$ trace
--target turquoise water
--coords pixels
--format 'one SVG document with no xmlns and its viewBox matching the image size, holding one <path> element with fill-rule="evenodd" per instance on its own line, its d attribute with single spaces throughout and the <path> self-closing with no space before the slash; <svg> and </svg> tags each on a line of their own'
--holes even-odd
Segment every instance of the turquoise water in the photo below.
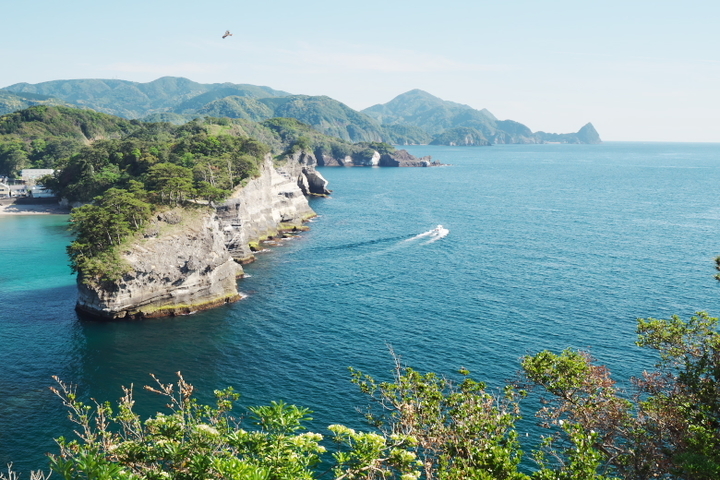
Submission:
<svg viewBox="0 0 720 480">
<path fill-rule="evenodd" d="M 496 387 L 515 377 L 520 356 L 543 349 L 586 348 L 621 377 L 637 374 L 654 363 L 652 355 L 633 346 L 636 317 L 689 315 L 698 310 L 720 313 L 713 258 L 720 254 L 716 231 L 720 220 L 720 145 L 610 143 L 601 145 L 517 145 L 480 148 L 410 147 L 411 154 L 431 156 L 452 166 L 426 169 L 322 168 L 334 191 L 331 197 L 310 200 L 319 215 L 309 232 L 264 255 L 245 269 L 251 276 L 238 284 L 250 297 L 239 303 L 185 317 L 137 322 L 102 323 L 79 320 L 74 312 L 75 288 L 64 254 L 66 217 L 0 217 L 0 465 L 12 460 L 21 471 L 44 466 L 43 452 L 54 451 L 53 437 L 72 432 L 59 403 L 48 390 L 52 374 L 78 384 L 82 393 L 100 400 L 119 399 L 121 385 L 149 383 L 151 372 L 170 382 L 178 370 L 204 394 L 226 385 L 236 386 L 247 405 L 282 399 L 315 410 L 313 428 L 322 433 L 329 423 L 363 424 L 354 408 L 366 404 L 349 381 L 348 365 L 386 379 L 392 366 L 388 344 L 412 367 L 451 375 L 461 365 Z M 450 230 L 446 238 L 416 237 L 439 224 Z M 137 393 L 146 413 L 161 408 L 156 398 Z"/>
</svg>

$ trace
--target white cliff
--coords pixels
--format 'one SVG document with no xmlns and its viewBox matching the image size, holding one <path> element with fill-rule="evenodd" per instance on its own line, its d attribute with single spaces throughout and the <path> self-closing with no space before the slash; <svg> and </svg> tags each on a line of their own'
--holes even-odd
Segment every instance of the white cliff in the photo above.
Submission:
<svg viewBox="0 0 720 480">
<path fill-rule="evenodd" d="M 241 189 L 236 190 L 224 203 L 216 209 L 223 224 L 228 248 L 233 257 L 240 262 L 246 262 L 253 259 L 253 249 L 257 242 L 276 236 L 282 232 L 301 229 L 303 222 L 315 216 L 315 212 L 310 208 L 305 195 L 313 193 L 306 171 L 312 172 L 313 183 L 322 184 L 322 191 L 327 192 L 324 186 L 328 183 L 311 166 L 303 162 L 308 158 L 302 154 L 289 158 L 281 167 L 275 168 L 271 158 L 267 157 L 261 168 L 261 176 L 250 181 Z"/>
<path fill-rule="evenodd" d="M 158 215 L 147 229 L 146 238 L 135 242 L 121 255 L 132 270 L 116 282 L 100 285 L 88 285 L 79 281 L 78 310 L 105 318 L 142 318 L 184 314 L 234 301 L 240 298 L 235 280 L 242 274 L 242 267 L 235 262 L 225 247 L 221 224 L 217 216 L 209 209 L 196 210 L 172 210 Z"/>
</svg>

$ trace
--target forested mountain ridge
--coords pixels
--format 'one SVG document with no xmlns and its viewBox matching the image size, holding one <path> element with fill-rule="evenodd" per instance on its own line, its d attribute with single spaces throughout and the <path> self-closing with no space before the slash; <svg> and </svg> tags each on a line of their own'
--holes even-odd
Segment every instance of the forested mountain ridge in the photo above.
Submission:
<svg viewBox="0 0 720 480">
<path fill-rule="evenodd" d="M 418 126 L 432 134 L 439 133 L 454 126 L 451 119 L 454 116 L 464 114 L 468 116 L 476 116 L 479 123 L 498 120 L 487 110 L 477 111 L 469 106 L 449 101 L 445 101 L 419 89 L 415 89 L 397 96 L 387 104 L 377 104 L 361 111 L 384 125 L 394 125 L 401 124 Z"/>
<path fill-rule="evenodd" d="M 261 86 L 228 83 L 216 84 L 203 84 L 179 77 L 162 77 L 151 82 L 143 83 L 113 79 L 86 79 L 49 81 L 36 84 L 20 83 L 9 86 L 1 90 L 16 93 L 27 93 L 38 94 L 56 98 L 99 111 L 131 119 L 143 117 L 153 113 L 171 111 L 177 106 L 187 111 L 188 106 L 183 106 L 184 102 L 194 98 L 205 101 L 194 107 L 196 109 L 213 100 L 231 95 L 257 98 L 289 95 L 288 93 Z"/>
<path fill-rule="evenodd" d="M 378 104 L 359 112 L 338 101 L 326 96 L 295 95 L 267 87 L 229 83 L 203 84 L 179 77 L 163 77 L 151 82 L 142 83 L 119 80 L 87 79 L 50 81 L 36 84 L 18 83 L 0 90 L 0 108 L 8 112 L 30 106 L 16 97 L 3 103 L 3 95 L 41 96 L 46 103 L 71 104 L 131 119 L 142 119 L 148 121 L 169 121 L 178 125 L 202 116 L 238 118 L 259 122 L 276 117 L 291 117 L 309 125 L 323 134 L 337 137 L 350 142 L 384 142 L 400 144 L 485 145 L 501 143 L 600 143 L 600 137 L 594 129 L 576 133 L 558 134 L 532 131 L 521 123 L 511 120 L 499 120 L 486 109 L 477 110 L 469 106 L 441 99 L 421 90 L 412 90 L 398 96 L 386 104 Z"/>
<path fill-rule="evenodd" d="M 542 143 L 549 142 L 572 143 L 600 143 L 599 136 L 590 123 L 586 125 L 584 133 L 550 134 L 543 132 L 532 132 L 527 126 L 512 120 L 499 120 L 486 109 L 476 110 L 469 106 L 441 99 L 419 89 L 415 89 L 400 95 L 385 104 L 377 104 L 361 111 L 386 127 L 407 126 L 417 127 L 434 137 L 430 144 L 453 145 L 483 145 L 513 143 Z"/>
<path fill-rule="evenodd" d="M 367 164 L 375 155 L 394 154 L 392 146 L 377 142 L 352 143 L 337 137 L 326 135 L 293 118 L 272 118 L 259 122 L 238 118 L 221 118 L 208 116 L 178 125 L 166 122 L 148 122 L 127 119 L 86 109 L 63 107 L 36 106 L 0 117 L 0 175 L 14 177 L 24 168 L 44 168 L 61 169 L 70 161 L 91 151 L 99 155 L 116 155 L 125 159 L 142 157 L 151 164 L 171 160 L 185 166 L 194 158 L 173 156 L 171 146 L 188 137 L 206 136 L 211 145 L 244 138 L 263 144 L 266 150 L 279 158 L 302 151 L 316 156 L 321 164 Z M 224 154 L 212 145 L 204 156 L 216 156 L 221 165 L 228 160 L 220 158 Z M 88 187 L 82 200 L 90 199 L 95 193 L 94 188 Z M 410 166 L 411 162 L 403 157 L 404 165 Z M 127 164 L 116 173 L 121 174 Z M 57 193 L 66 194 L 61 188 Z M 155 114 L 161 116 L 171 114 Z"/>
<path fill-rule="evenodd" d="M 294 118 L 312 126 L 322 133 L 355 142 L 362 141 L 383 141 L 384 133 L 382 127 L 375 121 L 363 114 L 354 110 L 338 101 L 326 96 L 314 96 L 296 95 L 294 96 L 259 99 L 259 101 L 273 109 L 274 116 Z"/>
<path fill-rule="evenodd" d="M 34 106 L 42 105 L 55 106 L 77 106 L 56 98 L 45 95 L 30 93 L 14 93 L 4 90 L 0 90 L 0 115 L 3 115 Z"/>
<path fill-rule="evenodd" d="M 58 106 L 49 106 L 41 105 L 0 116 L 0 175 L 13 177 L 24 168 L 56 168 L 60 161 L 74 154 L 83 147 L 101 139 L 117 139 L 131 134 L 143 128 L 143 123 L 88 110 Z"/>
<path fill-rule="evenodd" d="M 76 139 L 87 143 L 95 139 L 102 138 L 120 137 L 133 131 L 142 128 L 140 122 L 105 114 L 91 110 L 86 110 L 62 106 L 37 106 L 14 112 L 0 117 L 0 135 L 17 135 L 24 138 L 33 140 L 49 136 Z"/>
</svg>

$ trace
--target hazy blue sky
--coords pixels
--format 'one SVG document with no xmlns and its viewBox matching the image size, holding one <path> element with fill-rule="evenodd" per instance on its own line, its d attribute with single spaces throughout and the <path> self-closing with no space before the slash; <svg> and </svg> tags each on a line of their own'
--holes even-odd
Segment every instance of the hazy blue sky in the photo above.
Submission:
<svg viewBox="0 0 720 480">
<path fill-rule="evenodd" d="M 201 83 L 229 82 L 265 85 L 292 93 L 330 96 L 358 110 L 385 101 L 416 87 L 445 99 L 489 110 L 499 118 L 520 121 L 535 131 L 572 132 L 591 120 L 604 140 L 693 141 L 720 142 L 720 1 L 582 1 L 461 0 L 427 1 L 372 0 L 358 1 L 283 0 L 245 1 L 127 0 L 113 3 L 84 0 L 20 0 L 3 2 L 0 36 L 0 88 L 16 83 L 81 78 L 114 78 L 145 82 L 164 76 L 182 76 Z M 232 38 L 220 39 L 226 28 L 233 32 Z"/>
</svg>

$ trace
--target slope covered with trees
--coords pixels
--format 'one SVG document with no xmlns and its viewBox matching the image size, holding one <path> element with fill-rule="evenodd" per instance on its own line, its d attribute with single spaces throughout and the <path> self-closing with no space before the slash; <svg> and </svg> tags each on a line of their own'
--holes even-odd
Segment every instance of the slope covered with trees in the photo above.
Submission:
<svg viewBox="0 0 720 480">
<path fill-rule="evenodd" d="M 71 106 L 71 104 L 50 96 L 30 93 L 14 93 L 7 91 L 0 90 L 0 115 L 11 113 L 20 110 L 39 105 L 56 106 L 60 105 L 65 106 Z"/>
<path fill-rule="evenodd" d="M 287 95 L 287 93 L 264 87 L 251 85 L 226 83 L 218 84 L 202 84 L 180 77 L 162 77 L 151 82 L 143 83 L 112 79 L 93 79 L 57 80 L 35 84 L 19 83 L 3 88 L 7 92 L 38 94 L 55 98 L 98 111 L 131 119 L 140 118 L 153 113 L 170 111 L 193 98 L 208 99 L 203 104 L 221 97 L 232 95 L 258 98 Z M 201 108 L 201 104 L 196 101 L 194 109 Z"/>
<path fill-rule="evenodd" d="M 174 207 L 197 208 L 222 200 L 240 183 L 259 174 L 259 165 L 271 148 L 253 139 L 225 134 L 214 134 L 209 126 L 198 123 L 190 123 L 177 128 L 168 124 L 145 124 L 143 128 L 119 139 L 97 141 L 58 162 L 56 175 L 43 179 L 45 185 L 67 200 L 86 204 L 73 210 L 71 217 L 71 230 L 76 238 L 67 249 L 73 271 L 77 272 L 84 283 L 99 283 L 116 280 L 128 269 L 120 259 L 120 249 L 124 243 L 142 230 L 151 214 L 161 209 Z"/>
<path fill-rule="evenodd" d="M 141 129 L 140 123 L 103 114 L 90 110 L 62 107 L 37 106 L 9 114 L 0 117 L 0 175 L 13 177 L 23 168 L 55 168 L 58 162 L 76 152 L 83 146 L 97 139 L 119 138 Z"/>
<path fill-rule="evenodd" d="M 0 117 L 0 176 L 19 176 L 19 171 L 24 168 L 47 168 L 62 169 L 69 165 L 72 156 L 82 157 L 90 152 L 105 149 L 110 162 L 115 162 L 113 155 L 120 155 L 129 163 L 121 165 L 120 170 L 128 168 L 132 171 L 137 171 L 137 166 L 130 161 L 132 151 L 139 149 L 136 154 L 143 155 L 143 147 L 155 158 L 170 159 L 170 143 L 195 133 L 202 132 L 212 137 L 248 137 L 266 145 L 275 156 L 300 149 L 318 154 L 334 152 L 337 156 L 352 155 L 367 148 L 367 143 L 354 144 L 336 137 L 326 135 L 295 119 L 271 118 L 259 123 L 251 120 L 240 118 L 233 119 L 208 116 L 200 119 L 175 123 L 165 122 L 146 122 L 126 119 L 93 111 L 64 107 L 37 106 Z M 65 189 L 67 181 L 54 185 L 60 194 L 72 200 L 85 201 L 98 191 L 93 188 L 90 197 L 81 198 Z M 99 171 L 95 168 L 92 175 L 97 175 Z"/>
</svg>

